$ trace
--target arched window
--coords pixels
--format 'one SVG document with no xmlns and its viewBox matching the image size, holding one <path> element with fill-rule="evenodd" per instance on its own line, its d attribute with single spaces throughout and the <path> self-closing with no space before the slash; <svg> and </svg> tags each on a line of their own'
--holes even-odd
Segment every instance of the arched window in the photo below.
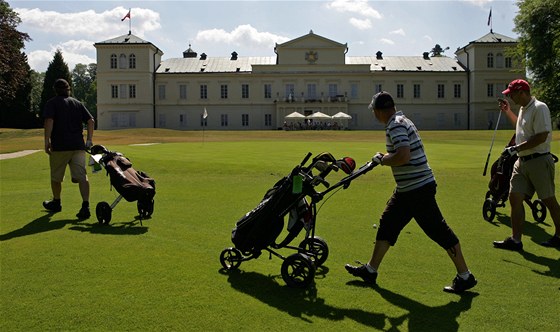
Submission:
<svg viewBox="0 0 560 332">
<path fill-rule="evenodd" d="M 499 68 L 504 68 L 504 57 L 502 53 L 497 53 L 496 58 L 496 67 Z"/>
<path fill-rule="evenodd" d="M 494 66 L 494 57 L 493 53 L 488 53 L 487 58 L 487 68 L 493 68 Z"/>
<path fill-rule="evenodd" d="M 119 68 L 122 69 L 126 69 L 127 67 L 127 59 L 125 54 L 120 54 L 119 59 Z"/>
<path fill-rule="evenodd" d="M 112 69 L 116 69 L 117 67 L 117 55 L 115 54 L 111 54 L 110 61 L 110 68 Z"/>
<path fill-rule="evenodd" d="M 132 69 L 136 68 L 136 59 L 135 54 L 130 54 L 129 57 L 129 68 Z"/>
</svg>

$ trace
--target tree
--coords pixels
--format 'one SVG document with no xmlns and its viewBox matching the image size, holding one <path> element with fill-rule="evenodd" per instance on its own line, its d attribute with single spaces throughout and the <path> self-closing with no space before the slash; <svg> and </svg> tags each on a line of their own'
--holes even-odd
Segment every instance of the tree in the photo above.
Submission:
<svg viewBox="0 0 560 332">
<path fill-rule="evenodd" d="M 54 55 L 53 59 L 50 63 L 45 74 L 39 107 L 41 111 L 41 117 L 42 119 L 44 107 L 47 101 L 52 98 L 56 95 L 53 86 L 56 80 L 60 78 L 65 79 L 69 84 L 72 89 L 72 77 L 69 70 L 68 66 L 64 61 L 61 50 L 58 48 Z"/>
<path fill-rule="evenodd" d="M 25 53 L 21 51 L 24 47 L 25 41 L 31 40 L 28 34 L 19 32 L 16 27 L 22 22 L 15 11 L 12 10 L 6 1 L 0 0 L 0 109 L 0 127 L 30 128 L 38 126 L 31 110 L 30 94 L 31 88 L 31 71 L 27 61 L 27 57 Z"/>
<path fill-rule="evenodd" d="M 525 66 L 529 72 L 529 76 L 532 86 L 532 93 L 549 106 L 552 117 L 560 121 L 560 7 L 557 0 L 519 0 L 517 4 L 519 8 L 518 14 L 515 18 L 515 30 L 520 36 L 515 51 L 517 56 L 524 61 Z"/>
<path fill-rule="evenodd" d="M 82 64 L 76 65 L 72 72 L 73 94 L 74 97 L 83 102 L 86 107 L 95 118 L 97 114 L 96 109 L 96 72 L 97 66 L 94 62 L 88 65 Z"/>
</svg>

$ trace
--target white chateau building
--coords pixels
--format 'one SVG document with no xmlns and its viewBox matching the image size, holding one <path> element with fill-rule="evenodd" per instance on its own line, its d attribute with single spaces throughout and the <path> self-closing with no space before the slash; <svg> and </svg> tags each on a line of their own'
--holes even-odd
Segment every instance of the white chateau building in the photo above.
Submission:
<svg viewBox="0 0 560 332">
<path fill-rule="evenodd" d="M 352 130 L 381 129 L 367 107 L 374 93 L 383 90 L 390 92 L 394 97 L 398 108 L 414 121 L 420 129 L 486 129 L 494 125 L 498 115 L 497 99 L 511 80 L 525 76 L 517 61 L 507 56 L 506 48 L 516 45 L 515 39 L 492 32 L 457 49 L 454 58 L 427 53 L 417 56 L 384 56 L 380 51 L 373 55 L 347 56 L 348 46 L 310 32 L 306 35 L 274 46 L 274 57 L 239 56 L 235 51 L 228 57 L 211 57 L 203 53 L 199 55 L 189 47 L 181 57 L 162 60 L 163 52 L 156 45 L 130 34 L 96 43 L 97 57 L 97 121 L 99 129 L 145 128 L 164 128 L 182 130 L 213 130 L 275 130 L 299 120 L 285 117 L 295 112 L 307 116 L 320 112 L 329 116 L 351 116 L 350 120 L 318 118 L 313 121 L 340 125 Z"/>
</svg>

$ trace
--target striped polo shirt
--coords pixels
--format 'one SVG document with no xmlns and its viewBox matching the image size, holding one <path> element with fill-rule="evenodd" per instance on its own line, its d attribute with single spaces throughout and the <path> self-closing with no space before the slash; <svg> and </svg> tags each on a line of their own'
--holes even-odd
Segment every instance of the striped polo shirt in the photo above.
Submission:
<svg viewBox="0 0 560 332">
<path fill-rule="evenodd" d="M 386 151 L 394 154 L 399 147 L 409 147 L 411 155 L 409 162 L 400 166 L 392 166 L 392 172 L 397 185 L 396 191 L 400 192 L 405 192 L 413 190 L 431 182 L 435 181 L 431 168 L 429 166 L 422 142 L 414 123 L 405 116 L 401 111 L 397 111 L 390 119 L 386 127 Z"/>
</svg>

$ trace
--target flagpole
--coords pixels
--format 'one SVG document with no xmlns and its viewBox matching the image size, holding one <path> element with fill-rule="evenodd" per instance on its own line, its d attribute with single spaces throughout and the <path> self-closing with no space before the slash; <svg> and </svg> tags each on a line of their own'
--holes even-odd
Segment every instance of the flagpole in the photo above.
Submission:
<svg viewBox="0 0 560 332">
<path fill-rule="evenodd" d="M 131 16 L 130 14 L 129 16 L 129 35 L 131 35 Z M 130 13 L 131 12 L 131 8 L 129 8 L 129 15 Z"/>
</svg>

